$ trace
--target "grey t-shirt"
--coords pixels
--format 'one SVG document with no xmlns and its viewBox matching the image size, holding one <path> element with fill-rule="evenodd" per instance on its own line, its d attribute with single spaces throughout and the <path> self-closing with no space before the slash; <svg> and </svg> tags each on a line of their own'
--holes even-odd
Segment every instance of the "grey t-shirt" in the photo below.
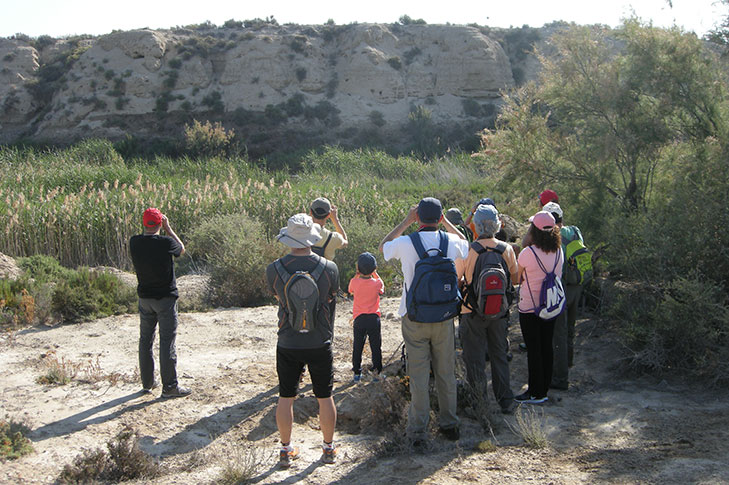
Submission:
<svg viewBox="0 0 729 485">
<path fill-rule="evenodd" d="M 278 327 L 278 347 L 290 349 L 310 349 L 319 348 L 331 343 L 333 336 L 334 319 L 336 296 L 339 288 L 338 269 L 335 263 L 325 260 L 326 268 L 317 282 L 321 304 L 315 329 L 308 333 L 300 333 L 294 330 L 286 319 L 286 311 L 282 305 L 284 281 L 282 281 L 272 263 L 266 268 L 266 276 L 269 289 L 275 294 L 279 296 Z M 294 256 L 289 254 L 279 260 L 287 272 L 292 274 L 298 271 L 312 272 L 318 263 L 320 257 L 314 254 L 306 256 Z"/>
</svg>

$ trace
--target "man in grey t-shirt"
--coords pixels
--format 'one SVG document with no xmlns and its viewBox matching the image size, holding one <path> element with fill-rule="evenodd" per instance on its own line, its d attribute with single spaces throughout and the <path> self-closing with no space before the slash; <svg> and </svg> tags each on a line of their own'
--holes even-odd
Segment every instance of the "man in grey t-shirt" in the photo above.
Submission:
<svg viewBox="0 0 729 485">
<path fill-rule="evenodd" d="M 277 239 L 290 248 L 290 253 L 267 267 L 266 274 L 268 286 L 279 301 L 278 324 L 279 328 L 276 355 L 276 364 L 279 383 L 279 398 L 276 414 L 276 420 L 280 435 L 281 445 L 279 464 L 283 467 L 290 467 L 290 462 L 298 457 L 298 449 L 290 444 L 293 424 L 293 406 L 301 373 L 306 365 L 311 376 L 314 393 L 318 400 L 320 425 L 323 437 L 322 461 L 329 464 L 334 463 L 336 454 L 333 437 L 336 420 L 336 408 L 332 397 L 333 379 L 333 359 L 332 346 L 334 315 L 330 310 L 339 288 L 337 265 L 313 253 L 310 247 L 321 239 L 320 226 L 314 223 L 310 216 L 301 213 L 290 217 L 286 227 L 281 229 Z M 288 282 L 283 280 L 299 271 L 306 272 L 312 275 L 321 274 L 315 279 L 319 295 L 319 302 L 313 327 L 304 332 L 297 331 L 290 321 L 292 313 L 287 306 L 285 288 Z M 322 264 L 324 269 L 316 270 Z"/>
</svg>

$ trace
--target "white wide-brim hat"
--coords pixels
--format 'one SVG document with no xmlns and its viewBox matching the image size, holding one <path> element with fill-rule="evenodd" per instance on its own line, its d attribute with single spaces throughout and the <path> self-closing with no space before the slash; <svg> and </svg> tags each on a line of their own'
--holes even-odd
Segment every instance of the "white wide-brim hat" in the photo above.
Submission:
<svg viewBox="0 0 729 485">
<path fill-rule="evenodd" d="M 292 216 L 288 219 L 287 226 L 281 229 L 276 239 L 280 242 L 292 248 L 303 248 L 310 247 L 320 241 L 322 237 L 320 231 L 322 227 L 318 224 L 313 222 L 312 218 L 308 215 L 303 213 L 299 213 Z"/>
</svg>

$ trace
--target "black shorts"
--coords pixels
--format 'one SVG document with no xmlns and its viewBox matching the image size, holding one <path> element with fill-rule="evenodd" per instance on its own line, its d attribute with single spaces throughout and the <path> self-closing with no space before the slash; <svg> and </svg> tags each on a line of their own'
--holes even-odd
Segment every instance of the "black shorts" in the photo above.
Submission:
<svg viewBox="0 0 729 485">
<path fill-rule="evenodd" d="M 296 397 L 300 377 L 305 365 L 308 367 L 312 382 L 314 395 L 318 398 L 331 398 L 333 386 L 333 353 L 330 343 L 326 346 L 314 349 L 289 349 L 277 347 L 276 354 L 276 364 L 279 383 L 279 396 L 289 398 Z"/>
</svg>

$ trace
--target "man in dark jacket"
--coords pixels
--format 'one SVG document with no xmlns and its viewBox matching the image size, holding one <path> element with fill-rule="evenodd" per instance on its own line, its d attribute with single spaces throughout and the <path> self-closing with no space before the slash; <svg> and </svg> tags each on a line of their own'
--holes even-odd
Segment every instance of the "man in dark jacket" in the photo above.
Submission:
<svg viewBox="0 0 729 485">
<path fill-rule="evenodd" d="M 157 208 L 148 208 L 143 215 L 144 233 L 131 237 L 130 244 L 131 257 L 137 275 L 140 319 L 139 364 L 143 388 L 143 392 L 151 392 L 156 385 L 154 375 L 153 346 L 156 326 L 159 322 L 160 344 L 159 351 L 163 398 L 181 397 L 189 395 L 191 390 L 178 385 L 176 368 L 177 360 L 175 341 L 177 328 L 177 303 L 178 293 L 175 276 L 173 258 L 181 256 L 185 250 L 184 245 L 172 229 L 167 218 Z M 167 236 L 159 235 L 163 228 Z"/>
</svg>

